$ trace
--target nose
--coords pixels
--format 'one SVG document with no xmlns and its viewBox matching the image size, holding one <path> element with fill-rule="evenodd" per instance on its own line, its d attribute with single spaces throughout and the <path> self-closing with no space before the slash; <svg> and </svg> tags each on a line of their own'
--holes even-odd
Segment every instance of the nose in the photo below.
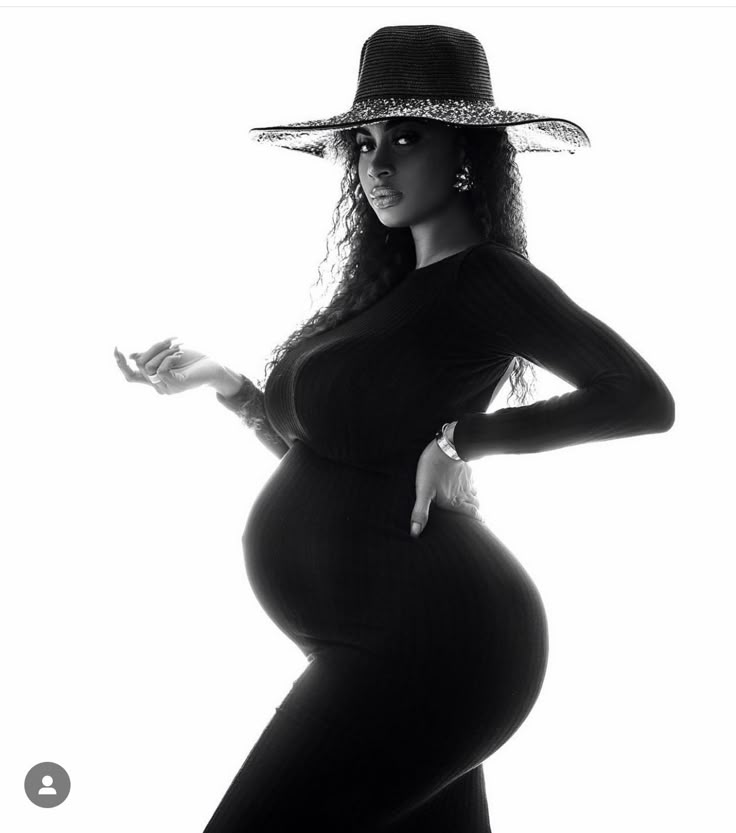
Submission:
<svg viewBox="0 0 736 833">
<path fill-rule="evenodd" d="M 377 144 L 375 152 L 371 161 L 368 167 L 368 175 L 374 179 L 384 176 L 389 176 L 393 174 L 395 170 L 390 153 L 390 143 L 386 142 L 381 142 Z"/>
</svg>

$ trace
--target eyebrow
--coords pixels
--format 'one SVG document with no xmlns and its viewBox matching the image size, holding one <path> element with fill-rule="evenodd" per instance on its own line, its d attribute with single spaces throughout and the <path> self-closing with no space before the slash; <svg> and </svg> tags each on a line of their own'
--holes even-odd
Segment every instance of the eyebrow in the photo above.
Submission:
<svg viewBox="0 0 736 833">
<path fill-rule="evenodd" d="M 385 129 L 390 129 L 399 124 L 407 122 L 420 122 L 420 120 L 416 119 L 400 117 L 395 117 L 387 120 L 386 122 Z M 361 133 L 370 135 L 370 131 L 364 127 L 360 126 L 355 129 L 356 134 Z"/>
</svg>

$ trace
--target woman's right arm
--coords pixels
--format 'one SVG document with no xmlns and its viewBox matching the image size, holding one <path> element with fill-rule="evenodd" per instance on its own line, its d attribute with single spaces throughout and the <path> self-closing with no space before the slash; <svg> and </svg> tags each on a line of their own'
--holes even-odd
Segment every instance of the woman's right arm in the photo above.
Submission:
<svg viewBox="0 0 736 833">
<path fill-rule="evenodd" d="M 257 437 L 261 443 L 279 458 L 283 457 L 289 449 L 288 445 L 272 426 L 265 411 L 264 394 L 248 377 L 222 366 L 211 385 L 216 391 L 216 399 L 227 408 L 236 414 L 247 427 L 254 429 Z"/>
</svg>

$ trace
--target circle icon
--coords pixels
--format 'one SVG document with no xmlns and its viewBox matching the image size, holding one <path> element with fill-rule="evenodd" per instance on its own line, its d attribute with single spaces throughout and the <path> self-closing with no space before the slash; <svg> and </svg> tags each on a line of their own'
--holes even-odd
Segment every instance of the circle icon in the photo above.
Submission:
<svg viewBox="0 0 736 833">
<path fill-rule="evenodd" d="M 64 768 L 53 762 L 41 762 L 32 767 L 26 775 L 24 783 L 25 792 L 31 802 L 40 807 L 54 807 L 60 805 L 68 797 L 70 790 L 70 777 Z"/>
</svg>

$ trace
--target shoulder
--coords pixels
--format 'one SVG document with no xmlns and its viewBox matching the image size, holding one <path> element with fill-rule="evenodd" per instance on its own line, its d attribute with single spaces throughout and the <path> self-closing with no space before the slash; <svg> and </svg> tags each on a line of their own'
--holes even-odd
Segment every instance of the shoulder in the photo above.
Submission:
<svg viewBox="0 0 736 833">
<path fill-rule="evenodd" d="M 507 245 L 491 241 L 487 241 L 469 249 L 459 265 L 457 277 L 457 291 L 462 295 L 489 294 L 519 289 L 524 285 L 533 286 L 540 274 L 525 254 Z"/>
<path fill-rule="evenodd" d="M 507 245 L 492 241 L 486 241 L 470 248 L 462 259 L 459 272 L 463 273 L 474 272 L 496 268 L 501 269 L 506 268 L 529 269 L 532 265 L 528 257 L 518 250 Z"/>
<path fill-rule="evenodd" d="M 523 253 L 507 245 L 488 241 L 469 249 L 459 266 L 457 288 L 460 293 L 502 294 L 521 299 L 540 299 L 567 296 L 562 286 L 536 265 Z"/>
<path fill-rule="evenodd" d="M 520 280 L 516 272 L 529 268 L 529 261 L 522 253 L 509 246 L 496 242 L 486 241 L 469 248 L 459 260 L 451 292 L 451 312 L 453 319 L 457 318 L 457 329 L 470 338 L 474 332 L 483 332 L 500 327 L 502 319 L 509 314 L 509 296 L 514 294 L 514 286 L 518 287 Z"/>
<path fill-rule="evenodd" d="M 468 253 L 469 257 L 474 255 L 482 258 L 507 257 L 509 254 L 524 261 L 529 262 L 529 258 L 520 251 L 510 246 L 494 241 L 486 241 L 468 249 Z"/>
<path fill-rule="evenodd" d="M 514 323 L 545 319 L 555 310 L 575 311 L 579 307 L 559 283 L 535 265 L 522 253 L 508 246 L 496 243 L 487 242 L 470 249 L 459 268 L 455 289 L 456 307 L 465 320 L 491 319 L 500 327 L 513 326 Z"/>
</svg>

